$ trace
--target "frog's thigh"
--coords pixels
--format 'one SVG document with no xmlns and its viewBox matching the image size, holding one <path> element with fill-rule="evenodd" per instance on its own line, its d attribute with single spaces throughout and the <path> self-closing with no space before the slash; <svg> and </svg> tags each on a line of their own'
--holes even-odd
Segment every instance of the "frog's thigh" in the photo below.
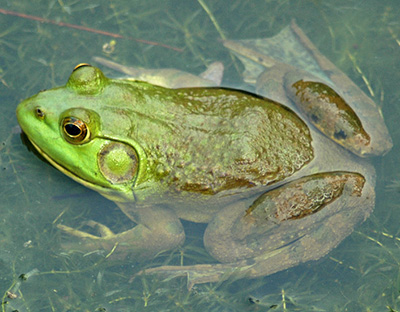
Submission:
<svg viewBox="0 0 400 312">
<path fill-rule="evenodd" d="M 254 269 L 260 272 L 252 272 L 251 276 L 267 275 L 305 261 L 318 259 L 327 253 L 351 233 L 355 224 L 365 219 L 369 214 L 374 204 L 374 194 L 373 187 L 359 173 L 343 172 L 327 172 L 304 177 L 286 184 L 274 190 L 264 193 L 247 209 L 241 204 L 224 208 L 208 226 L 204 238 L 207 249 L 214 257 L 222 262 L 230 262 L 248 259 L 255 263 Z"/>
</svg>

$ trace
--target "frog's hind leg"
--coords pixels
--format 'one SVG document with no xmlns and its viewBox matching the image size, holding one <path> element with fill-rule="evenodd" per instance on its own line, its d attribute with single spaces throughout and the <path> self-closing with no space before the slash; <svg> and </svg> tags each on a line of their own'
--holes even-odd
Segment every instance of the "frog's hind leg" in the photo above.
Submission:
<svg viewBox="0 0 400 312">
<path fill-rule="evenodd" d="M 215 258 L 224 263 L 216 264 L 185 266 L 164 266 L 141 271 L 137 274 L 159 274 L 166 275 L 170 278 L 180 276 L 187 276 L 189 289 L 195 284 L 220 281 L 229 278 L 232 274 L 237 277 L 251 277 L 266 276 L 310 260 L 317 260 L 325 255 L 353 231 L 354 226 L 367 218 L 374 204 L 374 192 L 372 187 L 359 173 L 345 172 L 325 172 L 304 177 L 286 184 L 274 190 L 265 193 L 258 198 L 248 209 L 241 203 L 229 206 L 220 211 L 207 228 L 204 239 L 206 248 Z"/>
<path fill-rule="evenodd" d="M 336 246 L 353 231 L 354 226 L 367 218 L 374 205 L 374 198 L 375 194 L 372 186 L 361 174 L 342 171 L 316 173 L 296 180 L 263 194 L 246 210 L 235 208 L 222 210 L 209 225 L 206 231 L 204 239 L 206 247 L 212 256 L 222 262 L 230 262 L 245 259 L 252 259 L 257 263 L 255 267 L 266 267 L 257 273 L 253 272 L 251 274 L 267 275 L 302 262 L 319 259 Z"/>
<path fill-rule="evenodd" d="M 342 139 L 336 141 L 359 156 L 382 155 L 389 151 L 392 146 L 392 141 L 383 119 L 381 111 L 374 101 L 363 92 L 353 81 L 320 52 L 294 21 L 273 37 L 244 40 L 225 40 L 224 45 L 229 49 L 234 52 L 245 66 L 244 78 L 246 82 L 257 83 L 257 92 L 264 96 L 272 98 L 286 104 L 280 97 L 280 87 L 273 84 L 266 84 L 267 77 L 273 77 L 267 81 L 277 81 L 279 76 L 283 71 L 295 73 L 296 79 L 291 83 L 303 81 L 311 83 L 314 90 L 324 84 L 323 90 L 319 91 L 322 96 L 330 89 L 335 90 L 338 96 L 347 108 L 337 112 L 330 107 L 330 111 L 334 113 L 339 123 L 333 124 L 331 131 L 335 130 L 336 124 L 354 123 L 356 119 L 344 120 L 340 119 L 343 114 L 354 111 L 361 124 L 356 126 L 366 134 L 361 141 L 355 140 L 349 149 L 349 144 L 341 144 Z M 299 109 L 303 110 L 305 101 L 301 100 Z M 328 115 L 329 121 L 322 120 L 327 125 L 333 119 Z M 281 77 L 281 85 L 289 83 Z M 329 137 L 329 133 L 320 131 Z M 299 101 L 295 101 L 298 107 Z M 306 97 L 303 92 L 302 98 Z M 312 118 L 309 122 L 314 123 Z M 325 104 L 323 100 L 320 104 Z M 317 106 L 312 103 L 314 108 Z"/>
</svg>

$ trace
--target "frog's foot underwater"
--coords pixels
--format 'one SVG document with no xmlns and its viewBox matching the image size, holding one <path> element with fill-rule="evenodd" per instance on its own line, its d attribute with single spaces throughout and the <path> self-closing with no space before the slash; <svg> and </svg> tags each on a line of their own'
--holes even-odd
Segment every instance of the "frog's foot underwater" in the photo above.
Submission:
<svg viewBox="0 0 400 312">
<path fill-rule="evenodd" d="M 83 253 L 88 253 L 98 252 L 106 255 L 107 258 L 118 259 L 123 259 L 133 255 L 136 261 L 152 258 L 161 252 L 173 249 L 184 243 L 185 235 L 182 225 L 173 211 L 152 207 L 151 211 L 145 209 L 138 213 L 129 213 L 129 217 L 136 216 L 142 222 L 131 229 L 122 232 L 116 233 L 106 226 L 98 222 L 91 220 L 82 225 L 84 225 L 91 228 L 99 234 L 95 235 L 59 223 L 56 227 L 70 236 L 68 241 L 64 241 L 62 245 L 63 249 L 72 252 L 77 251 Z M 123 204 L 119 204 L 121 211 L 125 209 Z M 154 212 L 158 216 L 154 219 Z M 76 240 L 71 240 L 72 236 Z"/>
</svg>

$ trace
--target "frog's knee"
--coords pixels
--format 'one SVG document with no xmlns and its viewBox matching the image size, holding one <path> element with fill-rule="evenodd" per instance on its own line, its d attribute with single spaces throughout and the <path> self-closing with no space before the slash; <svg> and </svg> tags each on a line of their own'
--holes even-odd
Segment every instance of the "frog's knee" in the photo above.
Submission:
<svg viewBox="0 0 400 312">
<path fill-rule="evenodd" d="M 167 233 L 169 235 L 184 235 L 184 230 L 182 224 L 178 224 L 175 222 L 171 222 L 167 223 L 164 229 Z"/>
<path fill-rule="evenodd" d="M 179 246 L 182 245 L 185 239 L 185 233 L 183 227 L 181 223 L 177 224 L 176 222 L 170 222 L 168 223 L 167 223 L 164 229 L 163 233 L 161 233 L 163 239 L 170 242 L 170 248 L 174 248 Z"/>
</svg>

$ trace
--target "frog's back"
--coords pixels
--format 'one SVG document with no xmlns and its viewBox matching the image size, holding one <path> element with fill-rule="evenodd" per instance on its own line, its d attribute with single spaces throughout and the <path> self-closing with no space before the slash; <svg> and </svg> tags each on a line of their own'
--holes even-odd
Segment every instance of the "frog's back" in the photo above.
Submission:
<svg viewBox="0 0 400 312">
<path fill-rule="evenodd" d="M 311 137 L 308 127 L 295 113 L 283 106 L 270 100 L 239 91 L 217 88 L 195 89 L 177 89 L 175 96 L 180 101 L 175 103 L 174 116 L 168 123 L 168 128 L 172 130 L 170 135 L 165 134 L 157 144 L 147 145 L 147 153 L 153 155 L 152 159 L 157 159 L 157 172 L 161 173 L 163 181 L 178 191 L 198 192 L 208 194 L 215 194 L 221 191 L 270 184 L 284 179 L 300 169 L 313 158 L 313 150 L 311 144 Z"/>
</svg>

